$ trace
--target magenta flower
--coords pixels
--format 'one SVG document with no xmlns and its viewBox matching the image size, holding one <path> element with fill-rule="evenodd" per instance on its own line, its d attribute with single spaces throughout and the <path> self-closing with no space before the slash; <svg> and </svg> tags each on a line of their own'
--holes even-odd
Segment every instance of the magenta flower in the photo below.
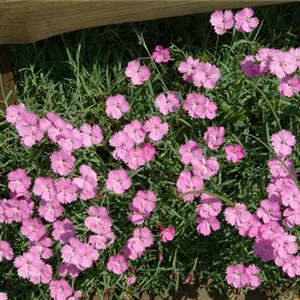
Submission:
<svg viewBox="0 0 300 300">
<path fill-rule="evenodd" d="M 221 74 L 219 68 L 209 63 L 200 63 L 193 76 L 193 84 L 197 87 L 203 87 L 207 89 L 212 89 L 216 87 L 217 81 L 221 78 Z"/>
<path fill-rule="evenodd" d="M 229 145 L 225 147 L 226 159 L 231 162 L 236 163 L 241 160 L 245 157 L 245 152 L 243 147 L 242 146 L 242 145 L 237 144 L 235 145 Z"/>
<path fill-rule="evenodd" d="M 119 255 L 112 256 L 110 257 L 108 262 L 107 265 L 107 269 L 111 272 L 115 274 L 120 275 L 124 273 L 128 268 L 128 265 L 125 256 L 122 254 L 117 254 Z"/>
<path fill-rule="evenodd" d="M 108 116 L 109 117 L 118 120 L 121 118 L 124 113 L 128 112 L 130 108 L 129 105 L 128 101 L 126 100 L 124 95 L 117 94 L 117 95 L 109 97 L 106 102 L 106 113 Z"/>
<path fill-rule="evenodd" d="M 51 156 L 51 168 L 53 172 L 58 174 L 62 176 L 66 176 L 70 174 L 75 164 L 75 157 L 73 156 L 68 152 L 66 152 L 62 150 L 54 152 L 53 152 Z"/>
<path fill-rule="evenodd" d="M 160 117 L 156 116 L 152 116 L 151 118 L 146 121 L 143 127 L 143 129 L 147 134 L 148 132 L 149 139 L 156 142 L 161 140 L 164 136 L 168 132 L 169 128 L 168 124 L 164 122 L 163 121 Z"/>
<path fill-rule="evenodd" d="M 158 107 L 160 112 L 164 115 L 167 115 L 174 112 L 178 111 L 178 110 L 180 106 L 180 99 L 178 95 L 178 94 L 175 93 L 170 91 L 165 92 L 167 93 L 162 93 L 157 96 L 155 102 L 156 106 Z"/>
<path fill-rule="evenodd" d="M 196 207 L 196 211 L 202 218 L 209 219 L 209 218 L 217 216 L 221 211 L 222 205 L 222 203 L 220 199 L 210 196 L 211 195 L 202 194 L 201 197 L 201 202 Z"/>
<path fill-rule="evenodd" d="M 288 155 L 292 153 L 293 147 L 296 143 L 296 139 L 294 135 L 289 131 L 286 130 L 282 130 L 273 134 L 271 137 L 271 142 L 275 153 L 284 158 Z"/>
<path fill-rule="evenodd" d="M 73 290 L 69 282 L 64 279 L 59 279 L 61 280 L 57 280 L 50 282 L 49 287 L 51 298 L 57 300 L 67 300 L 73 294 Z"/>
<path fill-rule="evenodd" d="M 80 131 L 82 139 L 83 146 L 86 147 L 90 147 L 93 145 L 97 145 L 102 143 L 103 139 L 102 129 L 97 125 L 94 125 L 92 126 L 86 123 L 87 124 L 83 124 L 80 128 Z"/>
<path fill-rule="evenodd" d="M 64 219 L 63 221 L 59 220 L 53 223 L 53 228 L 52 235 L 54 239 L 55 240 L 64 243 L 69 243 L 69 240 L 75 236 L 75 229 L 72 223 L 69 219 Z"/>
<path fill-rule="evenodd" d="M 204 218 L 200 216 L 198 216 L 196 220 L 198 224 L 196 229 L 198 233 L 203 235 L 206 236 L 210 235 L 212 231 L 216 231 L 220 229 L 220 223 L 218 219 L 216 217 Z"/>
<path fill-rule="evenodd" d="M 252 8 L 244 8 L 236 13 L 234 19 L 235 17 L 235 27 L 237 31 L 249 33 L 253 31 L 259 24 L 259 19 L 256 17 L 254 17 L 254 12 Z"/>
<path fill-rule="evenodd" d="M 275 50 L 272 55 L 272 59 L 270 63 L 270 69 L 271 73 L 275 75 L 279 78 L 281 79 L 285 77 L 287 75 L 291 74 L 296 71 L 297 67 L 297 64 L 294 57 L 290 54 L 279 50 Z"/>
<path fill-rule="evenodd" d="M 194 59 L 190 56 L 189 56 L 186 61 L 184 61 L 180 63 L 178 68 L 179 72 L 183 74 L 183 79 L 188 82 L 191 83 L 193 82 L 193 77 L 196 71 L 196 70 L 200 65 L 199 59 Z"/>
<path fill-rule="evenodd" d="M 76 201 L 77 197 L 77 192 L 78 188 L 76 184 L 71 181 L 70 179 L 60 178 L 55 182 L 56 192 L 56 199 L 60 201 L 59 202 L 63 204 L 70 203 Z"/>
<path fill-rule="evenodd" d="M 8 174 L 8 186 L 11 192 L 15 192 L 16 194 L 24 196 L 28 195 L 29 191 L 28 191 L 30 187 L 31 183 L 31 179 L 30 178 L 25 171 L 26 170 L 20 169 L 18 169 L 9 173 Z"/>
<path fill-rule="evenodd" d="M 281 214 L 280 205 L 276 202 L 270 199 L 266 199 L 268 200 L 263 200 L 260 205 L 260 206 L 257 211 L 257 216 L 262 219 L 264 223 L 268 223 L 271 221 L 279 221 L 281 217 Z"/>
<path fill-rule="evenodd" d="M 157 63 L 167 63 L 170 59 L 170 49 L 168 48 L 164 48 L 160 45 L 157 45 L 155 48 L 155 50 L 152 55 L 152 59 Z"/>
<path fill-rule="evenodd" d="M 127 134 L 130 139 L 131 139 L 137 144 L 143 143 L 145 138 L 146 134 L 143 129 L 143 124 L 138 120 L 134 120 L 130 123 L 124 126 L 123 132 Z M 130 150 L 129 148 L 128 150 Z"/>
<path fill-rule="evenodd" d="M 34 219 L 28 219 L 23 221 L 21 228 L 21 233 L 29 239 L 30 241 L 35 242 L 36 242 L 42 237 L 46 234 L 46 229 L 41 220 L 37 218 L 32 218 Z"/>
<path fill-rule="evenodd" d="M 140 85 L 149 80 L 151 75 L 148 67 L 144 65 L 140 65 L 140 62 L 137 60 L 133 60 L 129 62 L 125 71 L 125 75 L 129 78 L 130 78 L 132 83 L 135 85 Z"/>
<path fill-rule="evenodd" d="M 231 10 L 225 10 L 224 12 L 220 10 L 217 10 L 211 14 L 210 21 L 211 24 L 214 28 L 214 32 L 215 30 L 216 34 L 221 35 L 225 34 L 229 29 L 233 28 L 234 23 L 233 14 Z"/>
<path fill-rule="evenodd" d="M 0 262 L 5 258 L 7 260 L 12 260 L 14 256 L 13 250 L 10 245 L 7 241 L 4 241 L 0 240 Z"/>
<path fill-rule="evenodd" d="M 226 268 L 226 280 L 228 284 L 236 288 L 241 288 L 247 285 L 249 280 L 248 274 L 246 273 L 246 269 L 243 264 L 239 264 L 235 265 L 232 265 Z"/>
<path fill-rule="evenodd" d="M 225 139 L 225 131 L 224 127 L 220 127 L 210 126 L 212 127 L 208 127 L 206 133 L 205 131 L 204 136 L 203 138 L 209 149 L 216 150 L 224 143 Z"/>
<path fill-rule="evenodd" d="M 146 162 L 148 162 L 152 160 L 153 160 L 154 157 L 156 153 L 156 148 L 149 143 L 145 143 L 142 147 L 142 148 L 144 152 Z"/>
<path fill-rule="evenodd" d="M 300 80 L 298 76 L 292 76 L 288 75 L 283 78 L 282 78 L 278 87 L 278 91 L 284 96 L 289 97 L 289 98 L 296 94 L 298 94 L 300 91 Z"/>
<path fill-rule="evenodd" d="M 248 276 L 248 283 L 247 285 L 250 290 L 253 290 L 257 288 L 261 284 L 261 280 L 259 276 L 260 270 L 258 267 L 253 264 L 245 268 L 245 271 Z"/>
<path fill-rule="evenodd" d="M 194 161 L 198 161 L 199 159 L 203 158 L 203 152 L 201 148 L 199 147 L 197 142 L 192 140 L 190 140 L 186 142 L 186 144 L 181 145 L 179 149 L 179 152 L 181 156 L 181 162 L 186 165 L 192 164 Z"/>
<path fill-rule="evenodd" d="M 109 172 L 108 177 L 106 181 L 106 188 L 111 191 L 119 195 L 124 193 L 126 190 L 130 188 L 131 184 L 131 180 L 126 171 L 122 169 L 118 170 L 113 170 Z"/>
<path fill-rule="evenodd" d="M 260 65 L 255 63 L 255 59 L 254 56 L 250 55 L 247 55 L 244 60 L 241 61 L 241 69 L 244 74 L 249 78 L 253 78 L 257 77 L 261 74 L 261 70 Z"/>
<path fill-rule="evenodd" d="M 173 227 L 166 227 L 168 228 L 163 228 L 160 232 L 160 236 L 162 240 L 162 242 L 166 243 L 167 242 L 172 241 L 175 237 L 175 228 Z"/>
</svg>

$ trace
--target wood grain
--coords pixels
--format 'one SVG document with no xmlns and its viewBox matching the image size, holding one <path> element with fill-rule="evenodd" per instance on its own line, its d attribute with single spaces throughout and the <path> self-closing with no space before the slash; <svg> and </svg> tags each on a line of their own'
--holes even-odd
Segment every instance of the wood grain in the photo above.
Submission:
<svg viewBox="0 0 300 300">
<path fill-rule="evenodd" d="M 232 1 L 220 0 L 131 0 L 127 1 L 123 0 L 71 0 L 67 1 L 63 0 L 0 0 L 0 44 L 31 43 L 52 36 L 66 32 L 84 28 L 94 27 L 103 25 L 162 18 L 173 16 L 184 15 L 202 12 L 212 11 L 216 9 L 235 8 L 293 2 L 288 0 L 253 0 L 251 1 L 239 0 Z"/>
</svg>

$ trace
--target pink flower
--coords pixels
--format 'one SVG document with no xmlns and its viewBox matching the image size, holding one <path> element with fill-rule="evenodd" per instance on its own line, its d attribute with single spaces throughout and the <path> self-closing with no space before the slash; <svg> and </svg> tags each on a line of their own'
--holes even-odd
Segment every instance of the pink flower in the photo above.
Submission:
<svg viewBox="0 0 300 300">
<path fill-rule="evenodd" d="M 133 120 L 132 122 L 124 126 L 123 132 L 127 134 L 130 139 L 131 139 L 137 144 L 143 143 L 145 138 L 146 134 L 143 129 L 143 124 L 138 120 Z"/>
<path fill-rule="evenodd" d="M 139 168 L 145 165 L 146 163 L 145 153 L 143 149 L 141 147 L 137 147 L 128 151 L 127 157 L 125 157 L 124 161 L 128 166 L 130 169 L 134 170 Z"/>
<path fill-rule="evenodd" d="M 297 253 L 298 249 L 297 241 L 295 236 L 288 234 L 284 232 L 284 233 L 281 234 L 276 236 L 272 243 L 272 246 L 274 249 L 275 256 L 283 259 L 288 257 L 290 255 Z"/>
<path fill-rule="evenodd" d="M 281 227 L 279 223 L 275 221 L 272 221 L 267 224 L 262 224 L 260 228 L 259 233 L 262 238 L 262 239 L 271 240 L 272 240 L 278 236 L 276 235 L 280 235 L 284 233 L 284 229 Z"/>
<path fill-rule="evenodd" d="M 178 68 L 179 72 L 183 74 L 183 79 L 188 82 L 191 83 L 193 82 L 193 77 L 197 69 L 201 63 L 200 64 L 199 59 L 194 59 L 190 56 L 189 56 L 186 61 L 184 61 L 180 63 Z"/>
<path fill-rule="evenodd" d="M 68 275 L 69 274 L 72 278 L 76 278 L 79 274 L 79 269 L 73 264 L 60 264 L 57 269 L 60 276 L 64 277 Z"/>
<path fill-rule="evenodd" d="M 260 65 L 255 63 L 255 59 L 254 56 L 250 55 L 247 55 L 243 61 L 241 61 L 241 69 L 242 71 L 247 77 L 252 78 L 258 77 L 261 73 Z"/>
<path fill-rule="evenodd" d="M 286 258 L 284 262 L 284 266 L 283 264 L 282 269 L 290 278 L 293 278 L 300 275 L 300 256 L 291 256 L 287 258 Z"/>
<path fill-rule="evenodd" d="M 282 130 L 273 134 L 271 137 L 271 142 L 275 153 L 284 158 L 288 155 L 292 153 L 292 148 L 296 143 L 296 139 L 294 135 L 289 131 L 285 130 Z"/>
<path fill-rule="evenodd" d="M 162 242 L 164 242 L 165 243 L 173 240 L 175 236 L 175 228 L 173 227 L 166 227 L 168 228 L 163 228 L 160 232 L 160 236 L 162 240 Z"/>
<path fill-rule="evenodd" d="M 275 177 L 287 177 L 289 174 L 282 163 L 279 159 L 273 157 L 268 161 L 268 165 L 270 173 Z M 293 165 L 291 161 L 287 160 L 282 162 L 284 162 L 284 163 L 291 172 L 292 170 Z"/>
<path fill-rule="evenodd" d="M 196 87 L 203 87 L 207 89 L 211 89 L 215 88 L 217 81 L 221 78 L 221 74 L 219 68 L 209 63 L 200 63 L 193 76 L 193 82 Z"/>
<path fill-rule="evenodd" d="M 154 157 L 156 153 L 156 148 L 149 143 L 145 143 L 142 147 L 142 148 L 144 152 L 146 162 L 148 162 L 152 160 L 153 160 Z"/>
<path fill-rule="evenodd" d="M 300 206 L 300 191 L 299 191 L 297 186 L 293 186 L 289 189 L 285 190 L 282 191 L 282 204 L 286 206 L 289 206 L 294 209 L 298 209 Z"/>
<path fill-rule="evenodd" d="M 55 199 L 51 201 L 49 201 L 41 200 L 39 209 L 38 211 L 40 216 L 44 218 L 45 220 L 49 222 L 53 222 L 62 215 L 63 211 L 63 208 L 60 203 L 59 200 Z"/>
<path fill-rule="evenodd" d="M 82 137 L 82 142 L 84 147 L 91 147 L 92 145 L 96 145 L 101 144 L 101 143 L 103 140 L 103 136 L 101 128 L 97 125 L 94 125 L 92 126 L 86 123 L 87 124 L 83 124 L 80 128 L 80 132 Z"/>
<path fill-rule="evenodd" d="M 180 106 L 180 99 L 178 95 L 178 94 L 175 93 L 170 91 L 166 91 L 168 92 L 160 94 L 156 97 L 155 103 L 159 110 L 163 115 L 167 115 L 174 112 L 178 111 L 178 110 Z"/>
<path fill-rule="evenodd" d="M 257 211 L 257 216 L 262 219 L 264 223 L 268 223 L 271 221 L 279 221 L 281 217 L 280 205 L 276 202 L 270 199 L 266 199 L 268 200 L 263 200 L 260 205 L 260 206 Z"/>
<path fill-rule="evenodd" d="M 170 52 L 169 48 L 163 48 L 162 46 L 158 45 L 155 48 L 155 50 L 152 55 L 152 59 L 157 63 L 167 63 L 170 59 Z"/>
<path fill-rule="evenodd" d="M 238 145 L 229 145 L 225 147 L 226 159 L 231 162 L 236 163 L 241 160 L 245 157 L 245 153 L 243 148 L 242 145 L 236 144 Z"/>
<path fill-rule="evenodd" d="M 123 254 L 119 254 L 110 257 L 108 262 L 107 265 L 107 269 L 111 272 L 115 274 L 120 275 L 124 273 L 128 268 L 128 265 L 125 257 Z"/>
<path fill-rule="evenodd" d="M 199 148 L 198 144 L 196 141 L 190 140 L 186 142 L 186 144 L 181 145 L 179 149 L 179 152 L 181 156 L 181 162 L 186 165 L 192 164 L 194 161 L 198 161 L 199 159 L 203 158 L 203 152 L 201 148 Z"/>
<path fill-rule="evenodd" d="M 296 48 L 292 48 L 289 50 L 289 54 L 291 54 L 294 58 L 296 62 L 297 66 L 297 68 L 300 68 L 300 47 Z"/>
<path fill-rule="evenodd" d="M 192 173 L 187 171 L 182 171 L 178 179 L 176 184 L 178 192 L 181 193 L 185 193 L 191 191 L 198 190 L 202 190 L 204 183 L 203 185 L 203 180 L 201 177 L 197 176 L 192 176 Z M 190 194 L 183 196 L 183 200 L 186 201 L 190 202 L 194 200 L 194 198 L 199 196 L 199 192 L 194 194 Z"/>
<path fill-rule="evenodd" d="M 68 152 L 66 152 L 62 150 L 54 152 L 53 152 L 51 156 L 51 168 L 54 173 L 57 173 L 62 176 L 66 176 L 70 174 L 74 166 L 75 162 L 75 157 L 73 156 Z"/>
<path fill-rule="evenodd" d="M 272 56 L 272 60 L 270 63 L 270 69 L 271 73 L 275 75 L 279 78 L 281 79 L 297 70 L 297 64 L 294 57 L 290 54 L 279 50 L 276 51 L 274 51 Z"/>
<path fill-rule="evenodd" d="M 245 268 L 245 271 L 248 276 L 248 283 L 247 285 L 250 290 L 253 290 L 257 288 L 261 283 L 260 277 L 257 275 L 260 273 L 260 269 L 253 264 Z"/>
<path fill-rule="evenodd" d="M 215 118 L 216 114 L 217 106 L 213 101 L 206 97 L 202 94 L 198 93 L 190 93 L 189 95 L 188 93 L 186 100 L 184 100 L 183 107 L 185 111 L 187 111 L 191 118 L 199 118 L 204 119 L 206 118 L 211 119 Z"/>
<path fill-rule="evenodd" d="M 75 236 L 75 229 L 72 223 L 69 219 L 65 219 L 61 221 L 59 220 L 53 223 L 53 228 L 52 235 L 54 239 L 54 240 L 59 241 L 63 243 L 69 243 L 69 240 Z"/>
<path fill-rule="evenodd" d="M 0 240 L 0 262 L 5 258 L 7 260 L 12 260 L 14 256 L 13 250 L 10 245 L 7 241 L 4 241 Z"/>
<path fill-rule="evenodd" d="M 231 10 L 225 10 L 224 12 L 219 10 L 217 10 L 211 14 L 210 21 L 211 25 L 214 27 L 214 31 L 219 35 L 222 35 L 226 33 L 226 31 L 232 28 L 234 24 L 233 14 Z"/>
<path fill-rule="evenodd" d="M 156 142 L 161 140 L 168 131 L 169 129 L 169 127 L 167 123 L 163 122 L 161 118 L 157 116 L 152 116 L 151 118 L 146 121 L 143 127 L 144 131 L 149 134 L 148 135 L 151 141 L 155 141 Z"/>
<path fill-rule="evenodd" d="M 40 238 L 46 234 L 46 229 L 41 220 L 37 218 L 32 218 L 34 219 L 28 219 L 23 221 L 21 228 L 21 233 L 29 239 L 30 241 L 35 242 L 39 240 Z"/>
<path fill-rule="evenodd" d="M 289 208 L 285 209 L 283 215 L 285 218 L 283 221 L 284 226 L 289 227 L 287 228 L 292 228 L 300 225 L 300 205 L 295 209 Z"/>
<path fill-rule="evenodd" d="M 60 201 L 59 202 L 63 204 L 70 203 L 76 201 L 77 197 L 77 189 L 78 189 L 77 185 L 70 180 L 70 179 L 61 178 L 55 182 L 56 192 L 56 199 Z"/>
<path fill-rule="evenodd" d="M 201 202 L 196 207 L 196 212 L 203 218 L 208 219 L 211 217 L 216 216 L 221 212 L 222 204 L 221 200 L 212 196 L 204 194 L 202 194 L 201 197 Z"/>
<path fill-rule="evenodd" d="M 233 226 L 242 227 L 244 223 L 248 220 L 251 215 L 247 210 L 244 204 L 243 204 L 238 203 L 231 207 L 227 207 L 224 212 L 225 216 L 225 220 L 228 221 L 226 222 Z"/>
<path fill-rule="evenodd" d="M 133 149 L 135 145 L 134 140 L 129 137 L 125 132 L 122 131 L 115 133 L 109 141 L 110 146 L 117 148 L 113 151 L 113 155 L 114 159 L 119 160 L 117 159 L 123 160 L 127 157 L 129 150 Z"/>
<path fill-rule="evenodd" d="M 207 159 L 203 158 L 197 160 L 192 163 L 193 169 L 193 174 L 205 180 L 208 180 L 218 173 L 219 169 L 219 164 L 216 158 L 215 157 L 211 157 Z"/>
<path fill-rule="evenodd" d="M 260 48 L 258 51 L 257 55 L 255 57 L 256 59 L 259 63 L 260 69 L 262 73 L 269 73 L 270 71 L 270 65 L 273 59 L 273 54 L 277 51 L 276 49 L 264 48 Z"/>
<path fill-rule="evenodd" d="M 145 191 L 139 190 L 136 194 L 132 201 L 130 205 L 130 209 L 140 213 L 141 214 L 145 216 L 149 216 L 151 212 L 155 209 L 156 203 L 156 194 L 151 191 Z"/>
<path fill-rule="evenodd" d="M 64 128 L 61 132 L 59 136 L 59 138 L 57 142 L 63 151 L 71 153 L 72 152 L 79 149 L 83 146 L 83 137 L 81 133 L 78 129 L 70 128 L 72 129 L 66 128 Z"/>
<path fill-rule="evenodd" d="M 127 285 L 129 286 L 133 285 L 136 281 L 136 277 L 134 276 L 131 276 L 127 277 Z"/>
<path fill-rule="evenodd" d="M 88 211 L 90 215 L 85 219 L 84 223 L 87 228 L 91 231 L 97 234 L 104 234 L 102 235 L 108 234 L 111 230 L 112 224 L 112 220 L 110 217 L 106 208 L 97 206 L 91 206 Z"/>
<path fill-rule="evenodd" d="M 52 251 L 51 249 L 52 245 L 52 241 L 50 238 L 46 237 L 42 237 L 39 241 L 35 242 L 31 242 L 29 252 L 40 257 L 44 259 L 49 259 L 52 255 Z"/>
<path fill-rule="evenodd" d="M 30 178 L 25 171 L 26 170 L 20 169 L 18 169 L 9 173 L 8 174 L 8 186 L 11 192 L 15 192 L 16 194 L 25 196 L 28 195 L 29 191 L 28 191 L 30 187 L 31 183 L 31 179 Z"/>
<path fill-rule="evenodd" d="M 274 249 L 272 246 L 272 240 L 259 238 L 260 239 L 256 239 L 254 246 L 253 244 L 253 249 L 254 255 L 258 256 L 261 260 L 265 262 L 274 260 L 275 258 Z"/>
<path fill-rule="evenodd" d="M 226 268 L 226 280 L 228 284 L 236 288 L 241 288 L 247 285 L 249 280 L 249 278 L 246 272 L 244 265 L 240 264 L 236 264 L 238 265 L 232 265 Z"/>
<path fill-rule="evenodd" d="M 119 195 L 124 193 L 126 190 L 130 188 L 131 184 L 131 180 L 126 171 L 122 169 L 118 170 L 113 170 L 109 172 L 108 177 L 106 181 L 106 188 L 111 191 Z"/>
<path fill-rule="evenodd" d="M 133 60 L 129 62 L 125 71 L 125 75 L 129 78 L 130 78 L 132 83 L 135 85 L 140 85 L 144 82 L 149 80 L 151 75 L 148 67 L 144 65 L 140 65 L 140 62 L 137 60 Z"/>
<path fill-rule="evenodd" d="M 22 103 L 21 103 L 17 105 L 11 105 L 7 107 L 6 114 L 6 118 L 7 122 L 11 123 L 11 124 L 15 125 L 21 120 L 21 116 L 25 111 L 26 113 L 26 108 L 24 104 Z"/>
<path fill-rule="evenodd" d="M 95 249 L 100 250 L 105 250 L 114 243 L 115 239 L 115 234 L 111 231 L 110 231 L 105 234 L 95 235 L 91 235 L 89 238 L 89 244 L 93 246 Z"/>
<path fill-rule="evenodd" d="M 204 142 L 209 146 L 207 147 L 213 150 L 216 150 L 224 143 L 225 139 L 225 131 L 224 127 L 220 127 L 210 126 L 212 127 L 208 127 L 206 132 L 204 134 Z"/>
<path fill-rule="evenodd" d="M 211 233 L 211 231 L 216 231 L 220 229 L 220 224 L 219 220 L 215 217 L 211 217 L 206 219 L 201 217 L 202 216 L 198 216 L 196 220 L 198 224 L 196 229 L 198 233 L 203 235 L 206 236 L 210 235 Z"/>
<path fill-rule="evenodd" d="M 289 97 L 289 98 L 296 94 L 298 94 L 300 91 L 300 80 L 298 76 L 294 76 L 288 75 L 283 78 L 282 78 L 278 87 L 278 91 L 284 96 Z"/>
<path fill-rule="evenodd" d="M 254 17 L 254 13 L 253 9 L 249 8 L 244 8 L 236 13 L 234 19 L 235 17 L 235 27 L 237 31 L 249 33 L 253 31 L 258 25 L 259 23 L 259 19 L 256 17 Z"/>
<path fill-rule="evenodd" d="M 52 178 L 38 177 L 35 181 L 33 187 L 33 191 L 34 195 L 39 196 L 44 200 L 47 201 L 51 201 L 54 199 L 55 199 L 57 193 L 55 183 L 53 179 Z"/>
<path fill-rule="evenodd" d="M 64 279 L 59 279 L 61 280 L 57 280 L 50 282 L 49 287 L 51 298 L 57 300 L 66 300 L 73 294 L 73 290 L 69 282 Z"/>
<path fill-rule="evenodd" d="M 8 297 L 6 293 L 2 292 L 0 292 L 0 300 L 8 300 Z"/>
<path fill-rule="evenodd" d="M 128 112 L 130 108 L 129 105 L 128 101 L 126 100 L 124 95 L 117 94 L 117 95 L 109 97 L 106 102 L 106 113 L 108 116 L 109 117 L 119 120 L 122 116 L 124 113 Z"/>
</svg>

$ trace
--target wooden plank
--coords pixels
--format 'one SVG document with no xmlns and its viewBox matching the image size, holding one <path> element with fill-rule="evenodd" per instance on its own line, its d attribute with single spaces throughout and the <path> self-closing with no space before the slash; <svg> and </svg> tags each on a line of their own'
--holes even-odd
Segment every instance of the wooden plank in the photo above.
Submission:
<svg viewBox="0 0 300 300">
<path fill-rule="evenodd" d="M 242 0 L 236 0 L 232 1 L 226 0 L 132 0 L 125 1 L 123 0 L 71 0 L 67 1 L 63 0 L 0 0 L 0 44 L 28 43 L 33 42 L 55 35 L 74 30 L 104 25 L 169 17 L 211 11 L 218 9 L 247 7 L 292 2 L 288 0 L 254 0 L 250 1 Z"/>
<path fill-rule="evenodd" d="M 8 100 L 7 98 L 7 104 L 11 104 L 15 103 L 15 96 L 16 98 L 14 80 L 12 68 L 9 55 L 9 47 L 4 45 L 0 45 L 0 74 L 1 78 L 0 85 L 0 108 L 1 110 L 6 109 L 5 102 L 6 98 L 9 96 Z"/>
</svg>

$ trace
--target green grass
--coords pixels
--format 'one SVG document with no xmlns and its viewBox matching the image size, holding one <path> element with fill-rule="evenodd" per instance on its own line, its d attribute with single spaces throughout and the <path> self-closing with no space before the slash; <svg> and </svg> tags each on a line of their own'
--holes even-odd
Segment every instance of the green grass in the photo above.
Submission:
<svg viewBox="0 0 300 300">
<path fill-rule="evenodd" d="M 300 6 L 296 4 L 279 6 L 270 6 L 255 10 L 261 21 L 259 28 L 249 35 L 233 32 L 217 38 L 209 23 L 209 14 L 204 14 L 153 21 L 111 26 L 74 32 L 29 45 L 11 46 L 18 93 L 18 102 L 22 102 L 34 113 L 43 116 L 49 111 L 54 111 L 75 126 L 79 126 L 85 122 L 100 124 L 106 139 L 102 146 L 77 151 L 75 155 L 77 159 L 74 175 L 82 163 L 89 163 L 97 173 L 99 180 L 99 192 L 102 192 L 108 171 L 123 165 L 113 160 L 108 142 L 110 136 L 135 117 L 143 121 L 153 114 L 159 114 L 154 105 L 155 96 L 166 89 L 179 92 L 182 98 L 188 93 L 197 89 L 182 81 L 177 70 L 178 64 L 189 55 L 214 63 L 221 69 L 222 77 L 215 90 L 204 92 L 218 104 L 218 117 L 212 121 L 191 120 L 182 109 L 177 113 L 163 118 L 169 123 L 171 130 L 163 140 L 157 144 L 158 154 L 153 162 L 137 171 L 130 172 L 133 182 L 131 189 L 120 197 L 105 193 L 102 199 L 88 202 L 78 201 L 66 207 L 64 216 L 69 217 L 76 226 L 76 233 L 82 241 L 87 241 L 87 230 L 83 224 L 88 206 L 94 204 L 105 205 L 113 218 L 116 241 L 110 249 L 101 253 L 95 267 L 84 272 L 72 283 L 76 289 L 82 289 L 87 300 L 96 294 L 100 296 L 110 290 L 115 298 L 123 299 L 124 292 L 128 291 L 138 299 L 143 290 L 156 295 L 175 288 L 193 271 L 196 279 L 212 278 L 212 285 L 225 294 L 229 288 L 224 281 L 226 265 L 238 263 L 255 263 L 261 268 L 263 281 L 261 290 L 270 290 L 273 299 L 277 299 L 286 289 L 298 292 L 300 279 L 290 279 L 272 263 L 264 263 L 252 254 L 252 240 L 240 237 L 234 229 L 223 222 L 220 230 L 208 237 L 199 236 L 196 231 L 195 212 L 195 203 L 184 203 L 174 189 L 179 173 L 184 169 L 179 160 L 178 147 L 189 139 L 197 140 L 203 147 L 207 155 L 215 155 L 220 163 L 220 173 L 207 183 L 207 189 L 227 197 L 232 201 L 245 203 L 251 212 L 255 212 L 261 200 L 266 197 L 266 186 L 270 178 L 266 164 L 271 154 L 261 143 L 247 134 L 252 134 L 267 143 L 271 134 L 282 128 L 289 129 L 300 140 L 300 95 L 289 99 L 281 97 L 277 91 L 278 81 L 273 77 L 261 77 L 249 80 L 240 72 L 240 61 L 247 55 L 254 53 L 261 47 L 274 47 L 284 49 L 300 46 Z M 109 273 L 106 269 L 108 257 L 119 252 L 131 234 L 133 226 L 127 222 L 128 204 L 139 187 L 152 189 L 158 196 L 158 207 L 146 224 L 156 236 L 155 244 L 143 257 L 132 263 L 137 277 L 137 286 L 127 288 L 123 278 Z M 23 147 L 15 130 L 4 121 L 0 122 L 0 190 L 3 198 L 8 195 L 6 173 L 16 168 L 24 168 L 33 178 L 39 176 L 53 176 L 49 167 L 49 155 L 55 148 L 48 139 L 28 151 Z M 142 61 L 151 66 L 152 80 L 140 87 L 133 87 L 123 73 L 129 60 L 148 56 L 147 48 L 151 53 L 157 44 L 171 47 L 172 61 L 166 66 L 157 65 L 157 70 L 149 58 Z M 0 291 L 7 291 L 11 299 L 50 299 L 46 286 L 34 286 L 17 276 L 11 262 L 1 262 Z M 214 153 L 204 146 L 202 137 L 207 127 L 213 124 L 226 127 L 226 143 L 242 143 L 246 150 L 246 158 L 236 166 L 225 161 L 224 151 L 220 150 Z M 105 113 L 105 101 L 108 96 L 122 92 L 129 100 L 132 109 L 119 121 L 110 120 Z M 27 250 L 28 242 L 19 232 L 19 225 L 0 225 L 1 239 L 11 240 L 16 256 Z M 157 223 L 174 226 L 177 230 L 174 242 L 162 246 L 158 234 Z M 296 171 L 300 170 L 299 142 L 292 156 Z M 49 262 L 55 267 L 60 262 L 59 245 L 54 246 L 55 255 Z M 160 263 L 157 258 L 161 249 L 165 259 Z M 292 233 L 300 237 L 300 229 L 292 229 Z M 173 280 L 174 267 L 178 275 L 178 281 Z"/>
</svg>

